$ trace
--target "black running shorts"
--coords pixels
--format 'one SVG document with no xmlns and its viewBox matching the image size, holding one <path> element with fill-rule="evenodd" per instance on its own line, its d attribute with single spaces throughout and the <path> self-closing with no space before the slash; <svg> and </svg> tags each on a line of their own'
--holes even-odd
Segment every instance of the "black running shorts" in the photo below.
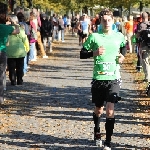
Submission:
<svg viewBox="0 0 150 150">
<path fill-rule="evenodd" d="M 112 97 L 113 95 L 117 95 L 118 97 L 120 88 L 118 80 L 94 80 L 91 82 L 92 88 L 91 86 L 92 98 L 92 102 L 96 104 L 95 105 L 96 107 L 100 107 L 104 106 L 104 102 L 107 101 L 105 102 L 110 102 L 114 103 L 114 101 Z"/>
<path fill-rule="evenodd" d="M 83 34 L 83 30 L 82 32 L 78 30 L 78 35 L 83 39 L 87 37 L 88 35 L 87 34 Z"/>
</svg>

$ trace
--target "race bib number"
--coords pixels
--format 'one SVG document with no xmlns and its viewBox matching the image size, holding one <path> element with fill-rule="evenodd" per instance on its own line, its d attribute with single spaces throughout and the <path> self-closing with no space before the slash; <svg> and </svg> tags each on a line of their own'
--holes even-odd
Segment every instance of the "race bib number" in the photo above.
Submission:
<svg viewBox="0 0 150 150">
<path fill-rule="evenodd" d="M 110 69 L 110 64 L 103 64 L 103 66 L 102 66 L 104 71 L 109 71 Z"/>
<path fill-rule="evenodd" d="M 99 62 L 95 63 L 98 65 L 98 74 L 109 74 L 113 75 L 116 68 L 116 64 L 111 62 Z"/>
</svg>

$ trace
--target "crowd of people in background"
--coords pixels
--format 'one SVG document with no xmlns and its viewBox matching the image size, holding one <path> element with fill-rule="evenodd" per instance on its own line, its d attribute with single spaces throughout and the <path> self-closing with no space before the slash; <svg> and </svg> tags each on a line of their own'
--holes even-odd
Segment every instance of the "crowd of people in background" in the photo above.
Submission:
<svg viewBox="0 0 150 150">
<path fill-rule="evenodd" d="M 69 33 L 79 38 L 79 45 L 82 46 L 85 41 L 90 34 L 96 32 L 101 32 L 101 26 L 99 18 L 100 14 L 95 14 L 97 15 L 91 17 L 84 13 L 83 12 L 82 16 L 78 14 L 74 16 L 68 16 L 65 14 L 63 15 L 53 14 L 50 16 L 44 12 L 40 12 L 40 10 L 34 8 L 25 10 L 23 8 L 17 7 L 14 12 L 8 15 L 7 14 L 6 25 L 10 25 L 12 26 L 16 25 L 20 25 L 20 32 L 17 36 L 9 35 L 8 39 L 9 43 L 6 47 L 7 55 L 7 69 L 9 72 L 9 78 L 12 84 L 10 85 L 23 84 L 23 76 L 27 73 L 29 68 L 30 68 L 29 63 L 33 61 L 37 61 L 37 53 L 40 53 L 41 58 L 48 58 L 47 52 L 52 52 L 52 42 L 58 41 L 65 42 L 65 35 Z M 122 17 L 115 17 L 114 22 L 112 29 L 117 32 L 122 32 L 124 35 L 126 40 L 126 44 L 124 48 L 120 48 L 122 53 L 125 57 L 126 52 L 132 53 L 136 51 L 138 59 L 136 68 L 140 73 L 142 68 L 143 68 L 145 75 L 145 81 L 150 82 L 149 64 L 145 63 L 146 62 L 143 58 L 140 48 L 139 39 L 140 41 L 139 30 L 139 26 L 147 16 L 148 21 L 150 18 L 149 16 L 150 14 L 145 12 L 145 15 L 143 16 L 134 17 L 130 15 L 129 17 L 124 16 Z M 18 52 L 22 50 L 22 55 Z M 17 43 L 14 46 L 14 40 Z M 25 52 L 23 51 L 25 47 Z"/>
<path fill-rule="evenodd" d="M 126 41 L 126 44 L 120 48 L 120 52 L 125 56 L 127 52 L 132 53 L 137 53 L 137 58 L 138 58 L 137 62 L 137 66 L 136 68 L 137 72 L 141 72 L 142 68 L 145 75 L 145 77 L 143 81 L 146 82 L 150 83 L 150 50 L 150 36 L 148 37 L 149 39 L 144 39 L 143 34 L 146 30 L 150 31 L 150 18 L 150 13 L 148 12 L 144 12 L 140 15 L 135 16 L 129 15 L 131 16 L 115 17 L 114 19 L 114 23 L 112 27 L 113 30 L 117 32 L 121 32 L 124 36 Z M 95 17 L 91 18 L 85 14 L 82 15 L 84 16 L 80 16 L 79 21 L 77 21 L 76 26 L 78 27 L 76 27 L 79 38 L 79 45 L 82 45 L 85 41 L 90 33 L 97 32 L 101 33 L 100 32 L 102 31 L 102 27 L 99 20 L 99 16 L 102 14 L 96 14 Z M 150 35 L 150 32 L 146 35 Z M 146 50 L 143 50 L 143 46 L 144 48 Z M 146 40 L 149 41 L 149 42 L 146 42 Z M 145 32 L 144 35 L 145 37 Z"/>
<path fill-rule="evenodd" d="M 80 53 L 80 58 L 85 59 L 93 57 L 95 62 L 95 72 L 93 73 L 92 88 L 92 100 L 96 107 L 93 114 L 93 118 L 95 126 L 94 131 L 94 139 L 100 141 L 101 141 L 99 124 L 100 124 L 100 117 L 102 110 L 103 112 L 104 101 L 108 102 L 106 109 L 107 115 L 105 127 L 106 129 L 106 138 L 104 150 L 111 150 L 111 146 L 110 144 L 115 122 L 114 113 L 114 103 L 117 103 L 119 99 L 119 93 L 121 81 L 120 66 L 127 52 L 132 53 L 137 53 L 138 60 L 136 69 L 140 73 L 142 68 L 145 75 L 144 82 L 149 83 L 148 88 L 150 94 L 150 14 L 147 12 L 143 12 L 141 16 L 135 17 L 131 15 L 127 17 L 113 17 L 113 13 L 107 9 L 98 14 L 93 17 L 87 15 L 87 14 L 72 16 L 54 14 L 51 16 L 34 8 L 27 10 L 17 7 L 13 13 L 7 15 L 6 11 L 7 7 L 4 3 L 0 3 L 0 104 L 4 104 L 4 90 L 6 90 L 6 68 L 9 72 L 9 79 L 12 86 L 23 84 L 23 78 L 28 71 L 30 62 L 37 61 L 37 50 L 41 53 L 42 58 L 48 58 L 47 52 L 53 52 L 52 45 L 53 42 L 58 41 L 65 42 L 65 35 L 69 33 L 79 38 L 79 46 L 82 46 Z M 101 55 L 106 51 L 105 45 L 107 48 L 107 59 L 101 59 Z M 104 98 L 102 102 L 98 100 Z M 110 89 L 111 85 L 114 90 Z M 112 95 L 115 91 L 116 95 Z M 105 44 L 104 48 L 102 44 Z M 116 61 L 118 56 L 118 62 Z M 108 93 L 110 97 L 108 98 Z"/>
</svg>

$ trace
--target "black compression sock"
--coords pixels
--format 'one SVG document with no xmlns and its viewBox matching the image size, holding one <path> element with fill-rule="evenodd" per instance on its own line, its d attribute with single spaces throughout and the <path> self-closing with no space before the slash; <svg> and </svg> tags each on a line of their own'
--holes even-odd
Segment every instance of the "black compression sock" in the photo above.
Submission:
<svg viewBox="0 0 150 150">
<path fill-rule="evenodd" d="M 110 142 L 111 141 L 111 137 L 113 133 L 114 126 L 115 120 L 115 118 L 106 118 L 105 128 L 106 132 L 106 142 Z"/>
<path fill-rule="evenodd" d="M 95 126 L 94 130 L 96 131 L 94 132 L 99 132 L 100 128 L 99 126 L 100 122 L 100 117 L 97 117 L 95 113 L 93 111 L 93 119 Z"/>
</svg>

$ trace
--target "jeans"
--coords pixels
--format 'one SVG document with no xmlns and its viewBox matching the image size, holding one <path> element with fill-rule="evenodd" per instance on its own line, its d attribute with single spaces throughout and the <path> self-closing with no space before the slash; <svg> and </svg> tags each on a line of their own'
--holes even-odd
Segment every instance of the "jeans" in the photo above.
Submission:
<svg viewBox="0 0 150 150">
<path fill-rule="evenodd" d="M 5 77 L 6 63 L 6 53 L 5 52 L 1 52 L 0 50 L 0 104 L 4 102 L 4 77 L 5 79 L 4 75 Z"/>
<path fill-rule="evenodd" d="M 49 50 L 51 50 L 51 43 L 52 37 L 43 37 L 43 43 L 45 51 L 46 49 L 46 44 L 48 43 Z"/>
<path fill-rule="evenodd" d="M 29 60 L 37 59 L 35 57 L 35 43 L 30 43 L 30 47 Z"/>
<path fill-rule="evenodd" d="M 58 31 L 59 30 L 55 29 L 53 31 L 53 41 L 56 40 L 57 40 L 58 36 L 57 38 Z"/>
<path fill-rule="evenodd" d="M 145 79 L 149 80 L 147 81 L 150 82 L 150 48 L 147 47 L 149 46 L 145 46 L 141 48 L 142 52 L 142 59 L 143 71 L 145 75 Z"/>
<path fill-rule="evenodd" d="M 24 65 L 23 70 L 24 74 L 26 74 L 28 70 L 27 68 L 28 64 L 28 62 L 27 58 L 28 60 L 27 56 L 27 54 L 24 58 Z"/>
<path fill-rule="evenodd" d="M 58 41 L 60 41 L 60 40 L 64 41 L 64 30 L 59 30 L 58 33 Z"/>
</svg>

